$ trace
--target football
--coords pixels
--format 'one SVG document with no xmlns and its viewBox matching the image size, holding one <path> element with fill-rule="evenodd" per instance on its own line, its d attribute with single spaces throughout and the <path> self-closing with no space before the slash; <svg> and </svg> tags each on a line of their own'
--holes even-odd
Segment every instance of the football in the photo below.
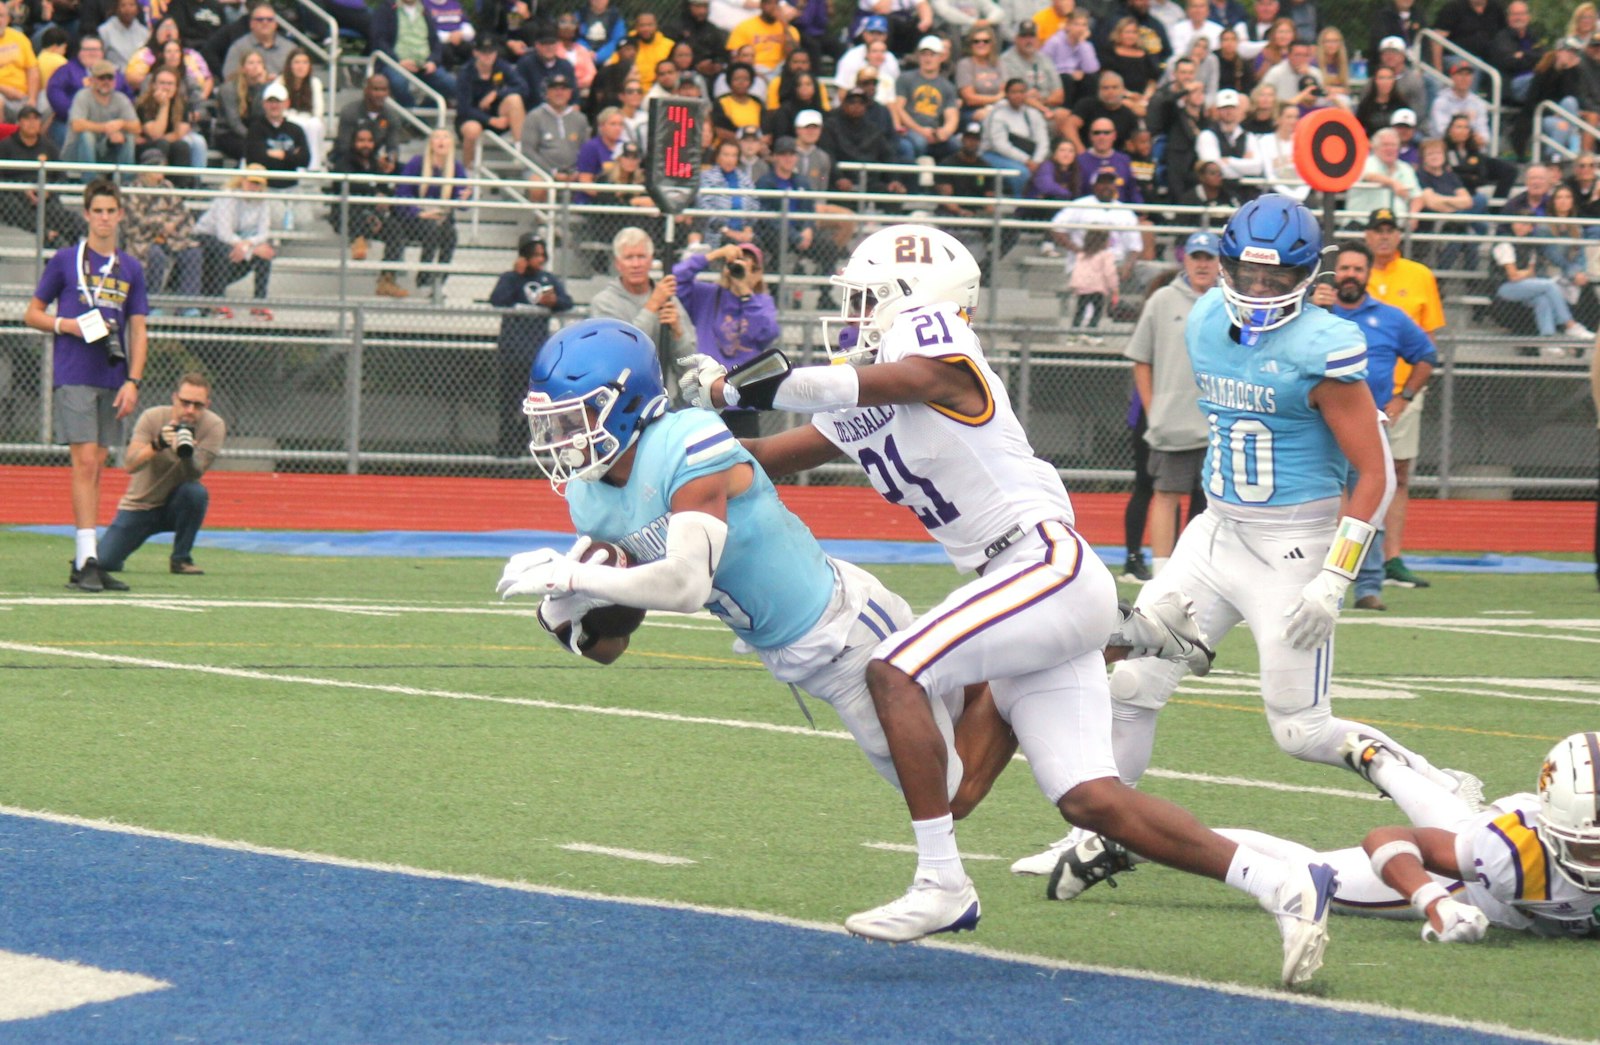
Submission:
<svg viewBox="0 0 1600 1045">
<path fill-rule="evenodd" d="M 593 608 L 582 617 L 582 627 L 588 635 L 597 639 L 611 639 L 629 636 L 640 627 L 646 615 L 646 610 L 625 606 L 607 605 Z M 632 564 L 623 548 L 610 542 L 595 540 L 582 556 L 580 561 L 626 568 Z"/>
</svg>

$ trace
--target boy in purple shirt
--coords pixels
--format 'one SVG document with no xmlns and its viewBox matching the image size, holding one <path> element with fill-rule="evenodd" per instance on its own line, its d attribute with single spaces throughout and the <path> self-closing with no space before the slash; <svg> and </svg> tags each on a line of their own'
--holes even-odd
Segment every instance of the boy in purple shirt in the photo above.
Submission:
<svg viewBox="0 0 1600 1045">
<path fill-rule="evenodd" d="M 23 318 L 27 327 L 53 334 L 53 412 L 55 441 L 70 446 L 76 550 L 68 586 L 82 591 L 127 590 L 127 586 L 99 568 L 96 544 L 100 478 L 109 446 L 120 439 L 120 422 L 136 409 L 147 353 L 146 317 L 149 312 L 143 270 L 135 258 L 116 249 L 117 229 L 123 215 L 120 189 L 110 180 L 98 179 L 84 188 L 84 209 L 89 233 L 77 246 L 60 249 L 49 260 Z M 47 302 L 55 305 L 54 317 L 46 312 Z"/>
</svg>

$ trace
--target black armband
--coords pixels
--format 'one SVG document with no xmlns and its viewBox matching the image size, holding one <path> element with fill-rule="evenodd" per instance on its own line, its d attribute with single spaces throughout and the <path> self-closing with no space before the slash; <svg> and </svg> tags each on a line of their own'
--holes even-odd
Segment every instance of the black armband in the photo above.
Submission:
<svg viewBox="0 0 1600 1045">
<path fill-rule="evenodd" d="M 777 390 L 792 372 L 791 363 L 780 349 L 773 348 L 764 351 L 745 363 L 730 370 L 726 376 L 725 381 L 737 389 L 739 405 L 761 410 L 771 410 Z"/>
</svg>

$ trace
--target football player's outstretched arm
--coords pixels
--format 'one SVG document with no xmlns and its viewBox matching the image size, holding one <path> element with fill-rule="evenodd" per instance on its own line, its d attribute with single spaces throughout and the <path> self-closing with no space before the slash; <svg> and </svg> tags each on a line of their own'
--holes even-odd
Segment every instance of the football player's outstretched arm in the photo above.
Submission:
<svg viewBox="0 0 1600 1045">
<path fill-rule="evenodd" d="M 1456 834 L 1441 829 L 1404 826 L 1379 828 L 1369 833 L 1363 843 L 1375 873 L 1389 886 L 1408 898 L 1412 905 L 1427 921 L 1422 933 L 1423 939 L 1444 942 L 1476 942 L 1482 939 L 1488 928 L 1488 917 L 1476 907 L 1452 898 L 1445 886 L 1435 881 L 1429 872 L 1457 879 L 1462 877 L 1455 849 Z"/>
<path fill-rule="evenodd" d="M 771 349 L 730 373 L 709 357 L 693 356 L 681 361 L 686 365 L 685 392 L 692 403 L 716 409 L 735 406 L 806 413 L 826 412 L 865 406 L 926 403 L 937 404 L 971 417 L 983 413 L 988 405 L 988 392 L 978 371 L 963 357 L 955 356 L 948 362 L 921 356 L 863 366 L 824 366 L 792 367 L 782 351 Z"/>
<path fill-rule="evenodd" d="M 842 452 L 811 425 L 805 424 L 771 436 L 740 440 L 741 444 L 757 461 L 769 476 L 780 476 L 805 471 L 842 457 Z"/>
</svg>

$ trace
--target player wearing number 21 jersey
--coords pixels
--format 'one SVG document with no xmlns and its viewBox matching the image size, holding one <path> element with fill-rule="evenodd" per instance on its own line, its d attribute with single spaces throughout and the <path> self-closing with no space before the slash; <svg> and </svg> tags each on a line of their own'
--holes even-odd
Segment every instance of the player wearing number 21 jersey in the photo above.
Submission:
<svg viewBox="0 0 1600 1045">
<path fill-rule="evenodd" d="M 1215 641 L 1242 621 L 1248 623 L 1260 656 L 1260 682 L 1270 728 L 1280 750 L 1302 760 L 1344 766 L 1343 742 L 1352 731 L 1383 742 L 1418 772 L 1451 789 L 1477 784 L 1465 775 L 1439 769 L 1374 728 L 1336 717 L 1330 706 L 1334 621 L 1393 490 L 1393 471 L 1366 376 L 1366 345 L 1360 329 L 1305 300 L 1318 266 L 1321 235 L 1309 210 L 1285 197 L 1269 194 L 1240 208 L 1221 239 L 1222 283 L 1202 297 L 1189 316 L 1186 335 L 1202 412 L 1209 420 L 1210 438 L 1204 469 L 1209 508 L 1184 531 L 1166 568 L 1140 592 L 1140 604 L 1176 589 L 1193 598 L 1203 632 Z M 1137 781 L 1150 763 L 1157 714 L 1180 682 L 1182 665 L 1118 664 L 1112 676 L 1116 760 L 1124 781 Z M 1341 497 L 1350 464 L 1360 472 L 1341 514 Z"/>
<path fill-rule="evenodd" d="M 949 234 L 927 226 L 888 226 L 864 240 L 834 282 L 846 292 L 841 318 L 856 339 L 846 353 L 865 365 L 792 368 L 780 354 L 769 354 L 728 375 L 713 359 L 695 356 L 681 384 L 687 396 L 709 393 L 709 402 L 812 413 L 812 424 L 745 444 L 769 473 L 781 474 L 847 455 L 858 461 L 881 496 L 912 511 L 960 569 L 980 575 L 876 645 L 866 677 L 913 822 L 919 860 L 911 887 L 897 900 L 846 919 L 847 930 L 891 942 L 976 927 L 980 911 L 977 892 L 961 865 L 944 785 L 946 769 L 929 695 L 987 679 L 999 717 L 1009 724 L 1043 794 L 1074 824 L 1095 825 L 1139 853 L 1246 890 L 1276 916 L 1283 938 L 1282 980 L 1305 983 L 1321 963 L 1334 876 L 1328 868 L 1291 865 L 1249 850 L 1206 829 L 1181 807 L 1122 785 L 1111 752 L 1111 710 L 1102 648 L 1117 622 L 1117 597 L 1111 574 L 1075 529 L 1071 502 L 1055 469 L 1037 458 L 967 319 L 979 294 L 979 269 L 970 252 Z M 1198 648 L 1188 662 L 1203 671 L 1210 662 Z"/>
</svg>

